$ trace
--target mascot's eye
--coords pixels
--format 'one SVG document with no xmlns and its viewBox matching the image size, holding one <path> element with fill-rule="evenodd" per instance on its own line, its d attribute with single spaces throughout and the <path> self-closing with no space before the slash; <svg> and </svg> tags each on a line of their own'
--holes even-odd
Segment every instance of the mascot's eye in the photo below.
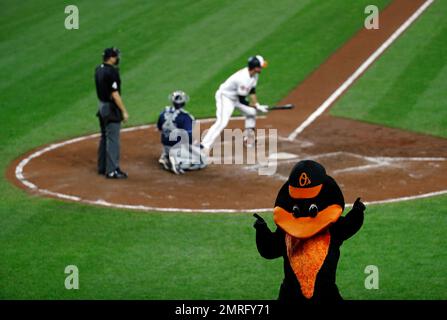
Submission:
<svg viewBox="0 0 447 320">
<path fill-rule="evenodd" d="M 300 216 L 300 210 L 298 206 L 296 205 L 294 205 L 292 209 L 293 213 L 293 215 L 296 219 L 297 218 Z"/>
<path fill-rule="evenodd" d="M 311 217 L 315 217 L 318 213 L 318 208 L 316 204 L 311 204 L 309 208 L 309 214 Z"/>
</svg>

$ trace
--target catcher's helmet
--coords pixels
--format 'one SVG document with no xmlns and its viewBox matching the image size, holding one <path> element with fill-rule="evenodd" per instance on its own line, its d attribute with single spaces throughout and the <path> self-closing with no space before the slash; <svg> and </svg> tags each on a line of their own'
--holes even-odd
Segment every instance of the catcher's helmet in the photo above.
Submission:
<svg viewBox="0 0 447 320">
<path fill-rule="evenodd" d="M 185 106 L 186 102 L 190 101 L 189 100 L 189 96 L 184 92 L 180 90 L 177 90 L 173 92 L 168 97 L 170 101 L 175 108 L 180 108 Z"/>
<path fill-rule="evenodd" d="M 260 67 L 264 68 L 267 67 L 267 62 L 262 56 L 258 55 L 254 56 L 253 56 L 248 59 L 248 68 L 251 69 L 252 69 L 256 67 Z"/>
</svg>

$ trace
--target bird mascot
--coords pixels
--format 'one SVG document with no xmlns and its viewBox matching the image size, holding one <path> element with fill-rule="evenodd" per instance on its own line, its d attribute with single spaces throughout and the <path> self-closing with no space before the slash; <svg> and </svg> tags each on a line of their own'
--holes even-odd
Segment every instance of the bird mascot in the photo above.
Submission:
<svg viewBox="0 0 447 320">
<path fill-rule="evenodd" d="M 280 288 L 279 300 L 291 302 L 302 301 L 314 301 L 318 302 L 343 300 L 336 285 L 336 271 L 342 243 L 354 235 L 361 227 L 363 223 L 365 207 L 358 197 L 350 212 L 342 216 L 345 205 L 343 195 L 335 180 L 327 174 L 325 168 L 319 163 L 309 160 L 304 160 L 297 163 L 293 168 L 287 181 L 281 188 L 277 196 L 274 209 L 274 221 L 277 227 L 275 233 L 271 231 L 264 220 L 259 215 L 255 214 L 256 244 L 260 255 L 267 259 L 274 259 L 282 256 L 284 260 L 284 278 Z"/>
</svg>

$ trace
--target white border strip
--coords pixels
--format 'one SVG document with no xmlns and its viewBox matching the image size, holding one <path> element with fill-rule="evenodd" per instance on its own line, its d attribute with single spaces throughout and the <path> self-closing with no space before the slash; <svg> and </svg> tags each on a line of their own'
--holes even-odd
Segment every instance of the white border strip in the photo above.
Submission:
<svg viewBox="0 0 447 320">
<path fill-rule="evenodd" d="M 435 0 L 427 0 L 411 17 L 407 19 L 405 23 L 400 26 L 378 49 L 355 71 L 340 87 L 327 98 L 319 108 L 315 111 L 298 127 L 288 136 L 288 140 L 293 140 L 311 124 L 323 113 L 328 109 L 331 105 L 353 82 L 376 60 L 398 37 L 421 15 Z"/>
</svg>

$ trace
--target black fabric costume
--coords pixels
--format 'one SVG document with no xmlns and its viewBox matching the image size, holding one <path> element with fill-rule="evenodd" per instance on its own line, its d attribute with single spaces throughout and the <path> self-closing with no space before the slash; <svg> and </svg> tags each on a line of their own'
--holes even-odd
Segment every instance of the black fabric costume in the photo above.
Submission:
<svg viewBox="0 0 447 320">
<path fill-rule="evenodd" d="M 358 199 L 350 212 L 344 216 L 340 216 L 336 222 L 330 225 L 322 231 L 329 230 L 330 238 L 330 242 L 328 251 L 323 263 L 317 275 L 315 282 L 313 295 L 309 300 L 304 296 L 301 289 L 300 284 L 292 268 L 288 257 L 285 238 L 286 234 L 279 226 L 275 232 L 271 232 L 267 225 L 262 219 L 257 221 L 254 225 L 256 229 L 256 242 L 257 248 L 261 256 L 267 259 L 274 259 L 282 256 L 284 260 L 284 278 L 280 288 L 279 296 L 279 300 L 288 301 L 332 301 L 343 300 L 336 285 L 336 271 L 338 262 L 340 255 L 340 247 L 344 241 L 353 236 L 361 227 L 363 223 L 365 206 Z M 344 209 L 344 199 L 341 191 L 334 179 L 328 176 L 327 177 L 320 192 L 315 198 L 307 199 L 294 199 L 289 194 L 289 184 L 287 181 L 280 190 L 275 203 L 275 207 L 280 207 L 291 213 L 294 212 L 294 206 L 298 207 L 301 217 L 309 216 L 309 207 L 314 203 L 320 211 L 333 204 L 337 204 Z"/>
</svg>

